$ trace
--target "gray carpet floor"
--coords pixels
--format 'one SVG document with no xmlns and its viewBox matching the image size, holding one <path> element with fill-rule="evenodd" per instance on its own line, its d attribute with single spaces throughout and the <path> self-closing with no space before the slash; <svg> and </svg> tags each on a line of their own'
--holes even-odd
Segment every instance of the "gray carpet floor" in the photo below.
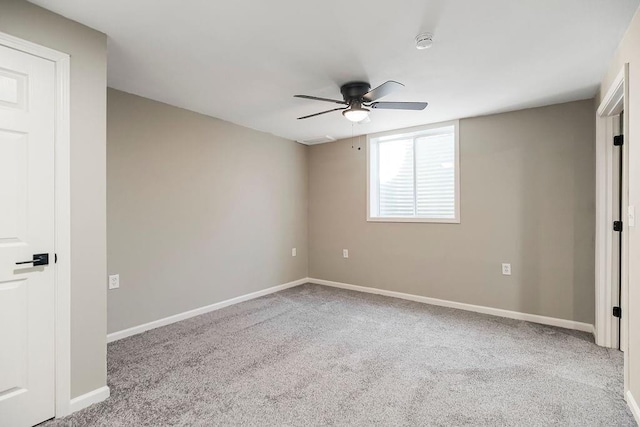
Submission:
<svg viewBox="0 0 640 427">
<path fill-rule="evenodd" d="M 276 425 L 281 426 L 336 425 L 507 426 L 625 426 L 636 425 L 623 399 L 622 353 L 596 346 L 589 334 L 407 301 L 307 284 L 108 344 L 108 380 L 112 398 L 62 419 L 48 422 L 46 426 Z"/>
</svg>

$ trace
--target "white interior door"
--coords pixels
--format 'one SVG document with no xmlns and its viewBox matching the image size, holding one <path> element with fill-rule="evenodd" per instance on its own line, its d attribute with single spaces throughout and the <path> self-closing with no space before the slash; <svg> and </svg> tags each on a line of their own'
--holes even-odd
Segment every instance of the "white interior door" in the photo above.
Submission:
<svg viewBox="0 0 640 427">
<path fill-rule="evenodd" d="M 54 373 L 54 285 L 54 166 L 55 66 L 53 62 L 0 45 L 0 426 L 30 426 L 55 416 Z M 44 261 L 44 257 L 33 257 L 40 254 L 49 256 L 49 265 L 20 264 L 16 263 L 38 259 Z"/>
</svg>

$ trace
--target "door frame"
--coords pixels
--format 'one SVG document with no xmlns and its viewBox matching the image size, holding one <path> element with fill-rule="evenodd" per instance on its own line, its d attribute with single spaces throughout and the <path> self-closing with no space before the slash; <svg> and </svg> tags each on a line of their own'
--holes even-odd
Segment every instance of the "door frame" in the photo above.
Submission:
<svg viewBox="0 0 640 427">
<path fill-rule="evenodd" d="M 71 350 L 70 286 L 71 252 L 70 181 L 70 55 L 0 32 L 0 45 L 30 54 L 54 62 L 55 68 L 54 170 L 54 215 L 55 219 L 54 240 L 54 249 L 57 259 L 52 266 L 54 270 L 55 302 L 55 347 L 54 351 L 55 363 L 55 417 L 61 417 L 70 414 L 71 388 L 71 368 L 70 364 Z"/>
<path fill-rule="evenodd" d="M 628 388 L 628 236 L 628 216 L 626 212 L 629 202 L 629 189 L 628 132 L 629 126 L 628 121 L 629 101 L 628 82 L 629 64 L 626 62 L 603 97 L 596 113 L 596 222 L 595 303 L 595 338 L 598 345 L 606 347 L 617 347 L 618 322 L 612 315 L 612 308 L 616 303 L 615 299 L 618 293 L 617 283 L 613 283 L 614 260 L 613 255 L 613 233 L 612 229 L 614 209 L 613 202 L 614 198 L 613 153 L 614 122 L 619 114 L 624 111 L 623 129 L 624 137 L 622 186 L 623 228 L 620 238 L 622 239 L 621 268 L 620 274 L 622 285 L 622 309 L 620 349 L 624 351 L 624 374 L 625 394 Z"/>
</svg>

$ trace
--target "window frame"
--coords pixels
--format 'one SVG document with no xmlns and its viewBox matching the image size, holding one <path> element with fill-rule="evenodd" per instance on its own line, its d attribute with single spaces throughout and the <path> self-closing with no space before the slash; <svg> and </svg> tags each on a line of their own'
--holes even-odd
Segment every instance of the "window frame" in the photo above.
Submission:
<svg viewBox="0 0 640 427">
<path fill-rule="evenodd" d="M 459 138 L 459 120 L 449 121 L 395 130 L 367 135 L 366 152 L 366 222 L 414 223 L 431 223 L 454 224 L 460 224 L 461 220 L 460 213 L 460 161 Z M 372 215 L 372 203 L 375 199 L 375 195 L 372 197 L 373 184 L 372 179 L 372 174 L 373 170 L 378 171 L 380 167 L 372 168 L 373 152 L 372 145 L 374 140 L 383 137 L 397 136 L 399 140 L 404 136 L 415 134 L 419 134 L 434 129 L 448 127 L 454 127 L 454 197 L 455 211 L 454 218 L 401 217 L 385 217 Z"/>
</svg>

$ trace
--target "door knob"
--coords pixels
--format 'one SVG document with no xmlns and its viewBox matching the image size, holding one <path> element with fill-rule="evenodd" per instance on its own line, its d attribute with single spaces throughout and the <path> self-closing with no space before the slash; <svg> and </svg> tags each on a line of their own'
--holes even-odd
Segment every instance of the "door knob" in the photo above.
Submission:
<svg viewBox="0 0 640 427">
<path fill-rule="evenodd" d="M 33 264 L 33 266 L 49 265 L 49 255 L 48 253 L 44 253 L 42 254 L 35 254 L 33 255 L 33 259 L 29 261 L 26 261 L 16 262 L 17 265 L 26 264 Z"/>
</svg>

